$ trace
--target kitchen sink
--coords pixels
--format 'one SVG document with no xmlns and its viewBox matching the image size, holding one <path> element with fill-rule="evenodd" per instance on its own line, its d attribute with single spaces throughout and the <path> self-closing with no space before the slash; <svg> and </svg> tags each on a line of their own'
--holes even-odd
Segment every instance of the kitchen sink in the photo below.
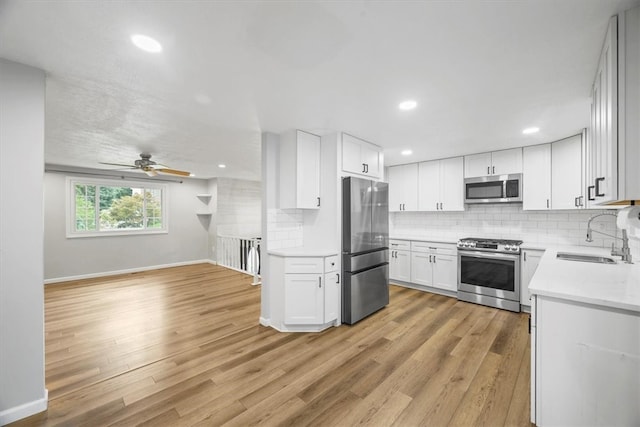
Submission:
<svg viewBox="0 0 640 427">
<path fill-rule="evenodd" d="M 609 257 L 585 254 L 572 253 L 562 252 L 557 252 L 557 258 L 563 260 L 583 262 L 599 263 L 604 264 L 615 264 L 617 263 L 615 259 Z"/>
</svg>

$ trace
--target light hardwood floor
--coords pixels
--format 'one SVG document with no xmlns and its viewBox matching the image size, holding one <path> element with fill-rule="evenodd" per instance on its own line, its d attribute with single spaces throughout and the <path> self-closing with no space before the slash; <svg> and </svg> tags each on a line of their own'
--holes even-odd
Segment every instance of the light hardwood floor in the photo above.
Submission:
<svg viewBox="0 0 640 427">
<path fill-rule="evenodd" d="M 389 306 L 354 326 L 341 326 L 317 334 L 283 333 L 259 325 L 260 288 L 250 286 L 251 277 L 221 267 L 203 264 L 46 286 L 45 292 L 46 380 L 49 396 L 49 410 L 14 424 L 21 426 L 59 425 L 180 426 L 200 425 L 381 426 L 529 426 L 529 342 L 527 316 L 462 302 L 455 299 L 391 285 L 391 300 Z"/>
</svg>

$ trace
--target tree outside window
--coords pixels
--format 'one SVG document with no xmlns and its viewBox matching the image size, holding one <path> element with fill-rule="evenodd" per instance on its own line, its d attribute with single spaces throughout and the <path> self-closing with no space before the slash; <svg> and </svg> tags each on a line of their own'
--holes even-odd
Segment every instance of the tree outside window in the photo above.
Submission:
<svg viewBox="0 0 640 427">
<path fill-rule="evenodd" d="M 93 235 L 97 233 L 132 232 L 166 231 L 166 220 L 163 214 L 163 203 L 164 187 L 138 186 L 116 186 L 99 183 L 77 181 L 73 180 L 71 184 L 74 196 L 72 212 L 74 216 L 73 220 L 74 228 L 71 233 L 78 235 Z"/>
</svg>

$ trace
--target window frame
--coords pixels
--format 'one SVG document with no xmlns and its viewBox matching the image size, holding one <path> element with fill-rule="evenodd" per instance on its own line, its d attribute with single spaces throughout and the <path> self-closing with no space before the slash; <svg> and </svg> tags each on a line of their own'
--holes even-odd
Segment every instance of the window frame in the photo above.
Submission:
<svg viewBox="0 0 640 427">
<path fill-rule="evenodd" d="M 160 234 L 167 234 L 169 229 L 168 207 L 168 186 L 163 184 L 119 179 L 102 179 L 88 178 L 73 176 L 67 176 L 66 181 L 66 238 L 98 237 L 121 236 Z M 99 195 L 99 187 L 121 187 L 142 188 L 143 191 L 150 190 L 160 190 L 161 194 L 161 204 L 162 228 L 147 229 L 149 228 L 131 229 L 99 230 L 99 209 L 95 210 L 98 230 L 84 231 L 80 230 L 76 230 L 76 202 L 75 185 L 89 185 L 96 186 L 96 194 Z M 96 205 L 99 205 L 99 198 L 96 198 Z"/>
</svg>

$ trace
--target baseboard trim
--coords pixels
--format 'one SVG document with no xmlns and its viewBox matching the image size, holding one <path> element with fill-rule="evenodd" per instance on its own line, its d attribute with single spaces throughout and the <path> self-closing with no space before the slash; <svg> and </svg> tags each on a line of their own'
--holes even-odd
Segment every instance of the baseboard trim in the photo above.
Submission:
<svg viewBox="0 0 640 427">
<path fill-rule="evenodd" d="M 269 327 L 271 326 L 270 321 L 270 319 L 267 319 L 261 316 L 259 319 L 259 322 L 262 326 Z"/>
<path fill-rule="evenodd" d="M 72 276 L 53 278 L 44 280 L 44 285 L 50 284 L 76 280 L 95 278 L 124 274 L 146 271 L 158 269 L 182 266 L 206 263 L 217 265 L 217 262 L 207 259 L 200 259 L 202 260 L 197 260 L 165 264 L 127 269 L 103 272 Z"/>
<path fill-rule="evenodd" d="M 12 408 L 10 408 L 0 412 L 0 426 L 2 426 L 36 414 L 47 410 L 48 404 L 48 390 L 44 388 L 44 397 Z"/>
</svg>

